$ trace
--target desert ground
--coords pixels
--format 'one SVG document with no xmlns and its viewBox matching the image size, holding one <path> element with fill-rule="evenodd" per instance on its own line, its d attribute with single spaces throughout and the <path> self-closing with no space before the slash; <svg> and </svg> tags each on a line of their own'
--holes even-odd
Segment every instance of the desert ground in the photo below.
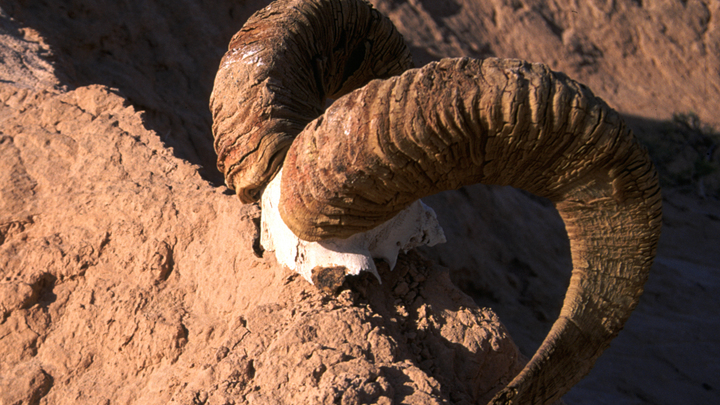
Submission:
<svg viewBox="0 0 720 405">
<path fill-rule="evenodd" d="M 257 249 L 258 206 L 242 204 L 226 186 L 216 166 L 208 102 L 216 71 L 230 39 L 252 13 L 270 3 L 263 0 L 176 1 L 102 0 L 2 0 L 0 8 L 0 404 L 190 404 L 360 403 L 457 404 L 484 403 L 513 376 L 538 346 L 558 314 L 570 275 L 570 252 L 563 224 L 550 202 L 511 188 L 476 185 L 427 197 L 424 201 L 436 210 L 448 243 L 403 254 L 394 272 L 381 267 L 382 284 L 367 276 L 348 279 L 336 296 L 323 293 Z M 449 0 L 372 0 L 373 5 L 391 19 L 410 46 L 416 67 L 449 56 L 516 58 L 545 64 L 585 84 L 620 113 L 647 147 L 658 168 L 663 189 L 663 228 L 656 260 L 637 310 L 588 375 L 562 399 L 567 404 L 708 404 L 720 401 L 720 88 L 720 2 L 716 0 Z"/>
</svg>

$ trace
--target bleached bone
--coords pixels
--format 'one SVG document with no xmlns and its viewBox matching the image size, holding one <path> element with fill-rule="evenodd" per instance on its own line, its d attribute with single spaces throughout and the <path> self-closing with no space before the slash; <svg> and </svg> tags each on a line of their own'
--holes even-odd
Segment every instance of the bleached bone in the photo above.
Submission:
<svg viewBox="0 0 720 405">
<path fill-rule="evenodd" d="M 345 275 L 357 275 L 364 271 L 369 271 L 381 281 L 373 259 L 383 259 L 393 270 L 400 250 L 404 252 L 422 245 L 433 246 L 447 241 L 433 209 L 418 200 L 381 225 L 368 231 L 356 234 L 345 239 L 333 238 L 318 242 L 311 242 L 300 239 L 289 229 L 280 216 L 278 209 L 282 169 L 269 184 L 262 194 L 261 243 L 265 251 L 274 251 L 278 262 L 297 272 L 312 284 L 312 270 L 316 268 L 346 267 Z"/>
</svg>

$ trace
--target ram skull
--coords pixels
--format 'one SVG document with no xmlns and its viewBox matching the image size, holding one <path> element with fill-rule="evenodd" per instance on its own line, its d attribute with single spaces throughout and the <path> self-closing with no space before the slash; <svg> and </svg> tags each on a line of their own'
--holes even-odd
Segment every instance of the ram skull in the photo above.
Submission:
<svg viewBox="0 0 720 405">
<path fill-rule="evenodd" d="M 446 59 L 412 70 L 408 49 L 390 21 L 361 0 L 280 0 L 255 14 L 233 39 L 219 70 L 211 100 L 218 165 L 243 202 L 255 201 L 282 166 L 282 174 L 270 189 L 275 193 L 272 206 L 298 242 L 340 251 L 358 249 L 355 243 L 342 244 L 379 229 L 424 196 L 477 183 L 513 186 L 552 200 L 561 216 L 570 239 L 573 271 L 560 316 L 527 366 L 492 399 L 493 404 L 548 404 L 560 398 L 591 369 L 600 354 L 621 329 L 639 300 L 655 254 L 661 226 L 661 198 L 656 171 L 644 150 L 616 112 L 584 86 L 542 65 L 503 59 Z M 325 112 L 326 98 L 338 98 Z M 429 211 L 420 210 L 414 216 L 427 217 Z"/>
</svg>

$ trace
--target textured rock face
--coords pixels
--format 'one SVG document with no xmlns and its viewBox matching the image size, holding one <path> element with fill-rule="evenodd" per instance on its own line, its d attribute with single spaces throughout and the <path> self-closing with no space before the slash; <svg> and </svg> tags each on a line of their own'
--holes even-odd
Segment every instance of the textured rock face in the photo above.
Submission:
<svg viewBox="0 0 720 405">
<path fill-rule="evenodd" d="M 475 375 L 478 347 L 490 347 L 493 361 L 514 357 L 504 332 L 490 313 L 478 310 L 447 283 L 443 271 L 412 256 L 393 273 L 383 272 L 383 285 L 360 279 L 336 299 L 325 298 L 303 281 L 277 266 L 271 257 L 255 258 L 252 250 L 256 210 L 225 194 L 215 164 L 207 103 L 215 73 L 230 38 L 251 14 L 269 1 L 182 2 L 81 0 L 73 2 L 4 0 L 1 5 L 0 124 L 0 403 L 219 403 L 268 402 L 272 392 L 288 394 L 286 402 L 347 395 L 345 402 L 390 398 L 411 403 L 456 402 L 484 397 L 469 388 L 472 377 L 487 382 L 481 390 L 497 388 L 512 365 L 504 361 Z M 704 121 L 717 123 L 718 2 L 714 1 L 450 1 L 377 1 L 373 3 L 390 17 L 411 44 L 417 65 L 444 56 L 500 56 L 547 63 L 585 84 L 619 111 L 663 120 L 676 111 L 696 110 Z M 669 206 L 658 262 L 640 307 L 596 368 L 571 397 L 579 402 L 713 403 L 720 385 L 714 332 L 718 327 L 717 239 L 720 213 L 715 202 L 692 202 L 680 196 Z M 552 206 L 511 189 L 476 186 L 430 197 L 425 201 L 436 210 L 450 242 L 422 252 L 451 270 L 450 276 L 482 306 L 493 306 L 526 353 L 532 353 L 557 313 L 571 268 L 563 226 Z M 416 286 L 415 270 L 428 279 Z M 360 332 L 341 336 L 335 330 Z"/>
</svg>

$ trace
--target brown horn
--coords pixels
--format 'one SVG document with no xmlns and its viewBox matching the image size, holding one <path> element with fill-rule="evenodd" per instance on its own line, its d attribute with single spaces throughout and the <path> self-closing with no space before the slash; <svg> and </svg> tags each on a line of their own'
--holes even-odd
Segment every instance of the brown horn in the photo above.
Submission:
<svg viewBox="0 0 720 405">
<path fill-rule="evenodd" d="M 326 98 L 337 98 L 375 78 L 385 78 L 401 73 L 412 66 L 411 57 L 402 37 L 390 21 L 366 2 L 359 0 L 280 0 L 255 13 L 232 39 L 218 71 L 210 101 L 219 171 L 224 173 L 227 185 L 235 190 L 243 202 L 257 201 L 262 190 L 281 167 L 288 148 L 297 134 L 311 121 L 324 112 Z"/>
<path fill-rule="evenodd" d="M 313 240 L 346 236 L 378 226 L 417 198 L 474 183 L 509 185 L 552 199 L 566 225 L 571 245 L 573 272 L 561 313 L 544 342 L 520 374 L 490 402 L 494 404 L 544 404 L 557 400 L 590 370 L 597 358 L 619 332 L 637 303 L 656 251 L 661 222 L 661 198 L 656 172 L 646 153 L 616 113 L 583 86 L 542 65 L 513 60 L 448 59 L 384 81 L 375 81 L 340 99 L 298 136 L 288 153 L 283 171 L 280 212 L 285 222 L 301 239 Z"/>
</svg>

